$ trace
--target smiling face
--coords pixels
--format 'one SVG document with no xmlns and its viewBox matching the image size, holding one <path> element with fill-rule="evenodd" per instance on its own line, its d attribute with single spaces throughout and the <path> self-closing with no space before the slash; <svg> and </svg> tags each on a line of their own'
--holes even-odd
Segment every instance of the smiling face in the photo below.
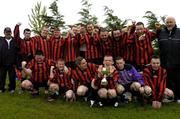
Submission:
<svg viewBox="0 0 180 119">
<path fill-rule="evenodd" d="M 8 39 L 8 40 L 12 38 L 11 34 L 12 36 L 12 32 L 10 28 L 8 27 L 7 26 L 4 30 L 4 34 L 6 39 Z"/>
<path fill-rule="evenodd" d="M 100 32 L 100 37 L 103 41 L 107 41 L 108 37 L 108 32 L 106 31 L 102 31 L 104 32 Z"/>
<path fill-rule="evenodd" d="M 61 34 L 60 29 L 54 29 L 54 37 L 56 38 L 60 38 Z"/>
<path fill-rule="evenodd" d="M 11 39 L 13 37 L 11 35 L 13 34 L 10 32 L 4 32 L 4 34 L 6 39 Z"/>
<path fill-rule="evenodd" d="M 87 32 L 90 33 L 92 33 L 94 29 L 94 28 L 93 24 L 88 24 L 86 28 L 87 28 Z"/>
<path fill-rule="evenodd" d="M 105 67 L 113 66 L 114 62 L 113 61 L 113 57 L 111 56 L 105 56 L 104 59 L 103 63 Z"/>
<path fill-rule="evenodd" d="M 45 56 L 41 55 L 35 55 L 35 60 L 39 63 L 41 64 L 41 62 L 42 64 L 45 59 Z"/>
<path fill-rule="evenodd" d="M 152 58 L 150 63 L 153 69 L 154 70 L 158 70 L 160 66 L 160 59 L 158 58 Z"/>
<path fill-rule="evenodd" d="M 167 29 L 170 31 L 175 27 L 176 23 L 175 18 L 173 17 L 167 17 L 165 22 L 166 24 Z"/>
<path fill-rule="evenodd" d="M 58 60 L 56 64 L 56 66 L 59 70 L 63 71 L 61 70 L 64 70 L 65 62 L 62 60 Z"/>
<path fill-rule="evenodd" d="M 31 31 L 29 29 L 25 29 L 27 30 L 24 30 L 24 39 L 29 39 L 31 36 Z"/>
<path fill-rule="evenodd" d="M 45 38 L 48 36 L 48 27 L 46 26 L 42 28 L 41 32 L 41 36 Z"/>
<path fill-rule="evenodd" d="M 117 31 L 113 31 L 113 36 L 115 40 L 120 40 L 120 34 L 119 30 L 115 30 Z"/>
<path fill-rule="evenodd" d="M 141 25 L 136 25 L 136 32 L 138 35 L 139 36 L 143 34 L 144 32 L 144 25 L 140 24 Z"/>
<path fill-rule="evenodd" d="M 84 59 L 82 59 L 79 65 L 79 67 L 83 70 L 87 69 L 87 61 Z"/>
<path fill-rule="evenodd" d="M 124 69 L 125 62 L 123 58 L 122 59 L 116 60 L 116 64 L 117 68 L 121 70 Z"/>
</svg>

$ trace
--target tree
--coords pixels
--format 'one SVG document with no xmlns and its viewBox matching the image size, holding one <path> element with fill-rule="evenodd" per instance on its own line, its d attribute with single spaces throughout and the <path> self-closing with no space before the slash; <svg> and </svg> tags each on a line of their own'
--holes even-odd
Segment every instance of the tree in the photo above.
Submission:
<svg viewBox="0 0 180 119">
<path fill-rule="evenodd" d="M 77 13 L 81 15 L 81 17 L 79 21 L 81 22 L 81 24 L 85 25 L 89 23 L 96 24 L 97 24 L 97 17 L 93 15 L 90 14 L 90 12 L 92 4 L 89 3 L 88 0 L 83 0 L 81 1 L 83 8 L 82 7 L 80 12 Z"/>
<path fill-rule="evenodd" d="M 64 16 L 60 14 L 59 10 L 58 9 L 58 5 L 57 4 L 58 0 L 53 0 L 55 1 L 51 3 L 49 8 L 52 14 L 51 16 L 43 15 L 42 16 L 42 17 L 46 24 L 47 25 L 50 27 L 51 31 L 52 34 L 54 27 L 59 27 L 63 28 L 65 23 L 65 21 L 63 19 Z"/>
<path fill-rule="evenodd" d="M 147 19 L 148 23 L 147 21 L 147 28 L 149 28 L 151 30 L 156 31 L 155 24 L 156 22 L 161 23 L 162 23 L 162 28 L 165 27 L 165 21 L 166 15 L 158 17 L 155 15 L 157 14 L 155 14 L 151 11 L 146 11 L 144 16 L 142 17 L 146 19 Z M 152 43 L 154 50 L 154 54 L 158 54 L 159 56 L 159 52 L 158 41 L 156 38 Z"/>
<path fill-rule="evenodd" d="M 125 25 L 127 21 L 128 20 L 124 20 L 124 21 L 119 18 L 118 17 L 118 16 L 113 15 L 114 11 L 111 9 L 110 9 L 106 6 L 104 6 L 105 15 L 104 13 L 105 17 L 106 15 L 106 20 L 105 18 L 104 23 L 106 23 L 107 27 L 106 25 L 106 29 L 110 31 L 111 30 L 119 30 L 117 29 L 121 30 Z"/>
<path fill-rule="evenodd" d="M 162 27 L 164 27 L 166 15 L 158 17 L 155 15 L 157 14 L 155 14 L 151 11 L 146 11 L 144 16 L 142 17 L 146 19 L 147 19 L 148 22 L 147 25 L 148 28 L 154 31 L 156 30 L 155 27 L 155 23 L 157 22 L 162 23 Z"/>
<path fill-rule="evenodd" d="M 35 9 L 31 9 L 32 13 L 31 15 L 28 15 L 30 23 L 29 24 L 31 28 L 33 33 L 36 34 L 40 34 L 42 28 L 46 23 L 42 17 L 43 16 L 47 16 L 47 12 L 45 11 L 47 11 L 45 6 L 42 6 L 41 2 L 37 2 L 37 3 L 34 8 Z"/>
</svg>

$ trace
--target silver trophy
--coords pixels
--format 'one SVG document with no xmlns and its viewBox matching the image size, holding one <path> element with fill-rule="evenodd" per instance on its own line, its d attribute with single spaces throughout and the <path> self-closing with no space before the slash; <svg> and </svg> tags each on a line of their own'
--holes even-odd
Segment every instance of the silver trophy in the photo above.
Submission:
<svg viewBox="0 0 180 119">
<path fill-rule="evenodd" d="M 105 86 L 108 85 L 108 82 L 106 77 L 108 76 L 109 72 L 107 69 L 108 68 L 103 67 L 101 72 L 103 75 L 103 79 L 101 81 L 101 85 Z"/>
</svg>

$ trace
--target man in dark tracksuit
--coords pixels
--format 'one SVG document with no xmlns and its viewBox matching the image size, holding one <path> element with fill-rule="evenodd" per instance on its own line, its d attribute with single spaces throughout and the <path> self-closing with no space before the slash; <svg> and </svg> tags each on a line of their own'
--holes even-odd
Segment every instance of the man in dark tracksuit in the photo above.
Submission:
<svg viewBox="0 0 180 119">
<path fill-rule="evenodd" d="M 166 68 L 167 72 L 168 79 L 167 80 L 167 88 L 173 89 L 175 96 L 175 98 L 180 105 L 180 28 L 177 28 L 175 18 L 171 17 L 167 17 L 166 20 L 166 27 L 163 29 L 157 31 L 158 41 L 160 51 L 161 63 L 163 68 Z"/>
<path fill-rule="evenodd" d="M 7 73 L 8 71 L 9 79 L 9 89 L 8 89 L 12 94 L 14 91 L 16 86 L 15 77 L 16 76 L 15 71 L 15 66 L 17 63 L 17 58 L 19 54 L 18 55 L 19 51 L 19 47 L 16 43 L 15 39 L 11 36 L 12 33 L 10 28 L 8 27 L 7 26 L 4 30 L 4 32 L 5 36 L 0 38 L 0 45 L 1 43 L 0 52 L 0 92 L 4 92 L 5 90 L 5 82 Z"/>
<path fill-rule="evenodd" d="M 2 39 L 1 41 L 2 37 L 0 35 L 0 68 L 2 66 L 2 62 L 1 53 L 2 49 L 1 51 L 2 47 Z M 0 74 L 0 81 L 1 79 L 1 72 Z"/>
</svg>

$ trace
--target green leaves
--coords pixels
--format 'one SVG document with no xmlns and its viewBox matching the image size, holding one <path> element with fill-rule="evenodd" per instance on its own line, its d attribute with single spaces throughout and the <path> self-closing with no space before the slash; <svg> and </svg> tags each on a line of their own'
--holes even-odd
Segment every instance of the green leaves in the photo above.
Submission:
<svg viewBox="0 0 180 119">
<path fill-rule="evenodd" d="M 162 26 L 162 28 L 165 27 L 165 21 L 166 15 L 158 17 L 155 15 L 157 14 L 155 14 L 151 11 L 147 11 L 143 17 L 144 18 L 147 20 L 147 28 L 149 28 L 151 30 L 156 31 L 155 24 L 157 22 L 162 24 L 161 28 Z M 152 43 L 152 45 L 154 49 L 154 54 L 158 54 L 159 56 L 159 52 L 158 41 L 156 38 Z"/>
<path fill-rule="evenodd" d="M 34 32 L 36 34 L 40 34 L 42 28 L 46 23 L 43 19 L 42 15 L 43 16 L 47 16 L 47 11 L 46 13 L 47 10 L 45 6 L 42 6 L 41 2 L 37 2 L 37 3 L 34 8 L 35 9 L 31 9 L 32 13 L 31 15 L 28 15 L 30 23 L 29 24 L 32 30 L 32 32 Z"/>
<path fill-rule="evenodd" d="M 164 27 L 166 15 L 158 17 L 155 15 L 157 14 L 155 14 L 151 11 L 146 11 L 145 15 L 142 17 L 145 18 L 147 21 L 147 27 L 152 30 L 155 31 L 156 30 L 155 25 L 156 22 L 158 22 L 162 24 L 162 27 Z"/>
<path fill-rule="evenodd" d="M 48 26 L 49 26 L 51 30 L 50 29 L 50 34 L 52 34 L 54 28 L 57 27 L 62 27 L 60 28 L 64 27 L 65 22 L 63 18 L 64 18 L 64 16 L 60 14 L 57 3 L 58 1 L 59 0 L 54 0 L 54 2 L 50 4 L 50 7 L 49 8 L 52 14 L 51 16 L 43 16 L 43 19 Z"/>
<path fill-rule="evenodd" d="M 123 28 L 127 21 L 128 20 L 124 20 L 124 21 L 119 18 L 118 17 L 118 16 L 113 15 L 114 11 L 111 9 L 110 9 L 106 6 L 104 6 L 104 11 L 105 11 L 104 15 L 106 16 L 106 20 L 105 18 L 104 22 L 106 25 L 106 29 L 109 31 L 114 30 L 118 30 L 119 28 L 119 30 Z"/>
<path fill-rule="evenodd" d="M 97 24 L 97 17 L 95 15 L 91 15 L 90 12 L 92 4 L 89 3 L 88 0 L 82 0 L 81 3 L 82 3 L 82 7 L 80 12 L 77 13 L 81 15 L 81 17 L 79 21 L 84 25 L 91 23 L 93 24 Z"/>
<path fill-rule="evenodd" d="M 47 13 L 47 11 L 46 7 L 42 7 L 42 6 L 41 2 L 37 3 L 33 9 L 32 10 L 32 14 L 30 15 L 28 15 L 30 23 L 31 24 L 29 24 L 32 29 L 32 31 L 36 34 L 40 34 L 42 27 L 46 25 L 50 27 L 50 33 L 51 35 L 54 28 L 55 27 L 64 27 L 65 21 L 63 19 L 64 16 L 60 14 L 60 12 L 58 10 L 58 6 L 57 4 L 58 0 L 54 0 L 54 2 L 50 4 L 50 5 L 49 9 L 52 14 L 50 17 Z"/>
</svg>

